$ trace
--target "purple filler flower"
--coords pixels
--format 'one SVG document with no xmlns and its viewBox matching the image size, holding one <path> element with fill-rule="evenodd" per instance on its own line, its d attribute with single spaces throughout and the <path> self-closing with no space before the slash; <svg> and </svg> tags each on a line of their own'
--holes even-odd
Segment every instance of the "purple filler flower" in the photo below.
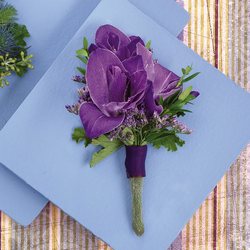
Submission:
<svg viewBox="0 0 250 250">
<path fill-rule="evenodd" d="M 147 87 L 147 74 L 143 67 L 138 67 L 138 65 L 142 65 L 141 57 L 134 58 L 134 61 L 129 63 L 129 69 L 128 71 L 119 58 L 112 52 L 110 50 L 98 48 L 90 54 L 90 56 L 87 67 L 86 76 L 87 85 L 92 102 L 86 102 L 81 105 L 79 114 L 87 134 L 88 138 L 94 138 L 111 131 L 120 125 L 121 125 L 125 117 L 125 111 L 136 107 L 143 100 L 146 87 Z"/>
</svg>

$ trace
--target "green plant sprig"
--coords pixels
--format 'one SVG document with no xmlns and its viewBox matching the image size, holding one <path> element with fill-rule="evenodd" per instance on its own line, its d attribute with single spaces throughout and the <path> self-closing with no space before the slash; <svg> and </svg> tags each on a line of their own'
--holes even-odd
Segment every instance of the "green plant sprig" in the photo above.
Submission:
<svg viewBox="0 0 250 250">
<path fill-rule="evenodd" d="M 12 73 L 16 73 L 17 75 L 21 77 L 22 76 L 26 73 L 27 69 L 33 69 L 33 67 L 31 59 L 34 56 L 32 55 L 25 55 L 25 54 L 22 50 L 20 53 L 20 57 L 18 58 L 13 58 L 9 57 L 9 54 L 4 55 L 6 56 L 1 56 L 0 54 L 0 87 L 2 88 L 9 85 L 9 80 L 8 82 L 7 77 L 11 75 Z"/>
<path fill-rule="evenodd" d="M 89 45 L 88 41 L 86 37 L 84 37 L 83 40 L 83 47 L 80 49 L 76 51 L 76 57 L 85 65 L 87 65 L 89 57 L 88 45 Z M 77 67 L 77 69 L 84 77 L 86 73 L 86 69 L 83 67 Z"/>
<path fill-rule="evenodd" d="M 21 78 L 28 70 L 33 68 L 31 59 L 34 55 L 28 55 L 28 48 L 25 39 L 31 36 L 30 35 L 25 25 L 21 25 L 17 23 L 17 11 L 12 5 L 7 3 L 6 4 L 4 0 L 0 0 L 0 87 L 8 86 L 10 84 L 7 78 L 13 74 L 15 74 Z"/>
</svg>

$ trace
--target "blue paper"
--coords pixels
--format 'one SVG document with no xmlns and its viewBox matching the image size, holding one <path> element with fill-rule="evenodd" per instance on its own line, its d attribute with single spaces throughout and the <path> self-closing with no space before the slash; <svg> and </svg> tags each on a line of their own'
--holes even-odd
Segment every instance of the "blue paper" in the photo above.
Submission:
<svg viewBox="0 0 250 250">
<path fill-rule="evenodd" d="M 63 51 L 46 74 L 19 108 L 0 134 L 0 161 L 37 190 L 90 230 L 117 250 L 129 249 L 136 250 L 166 249 L 175 238 L 189 219 L 226 171 L 249 140 L 250 136 L 249 126 L 250 116 L 248 109 L 250 102 L 250 95 L 239 87 L 164 29 L 125 0 L 103 0 Z M 64 106 L 76 100 L 76 87 L 70 79 L 78 62 L 75 58 L 75 52 L 82 44 L 82 37 L 86 36 L 92 40 L 97 27 L 106 23 L 113 24 L 129 34 L 139 35 L 146 40 L 151 39 L 155 54 L 160 63 L 179 74 L 181 68 L 193 63 L 194 71 L 203 72 L 191 83 L 201 94 L 192 107 L 193 114 L 184 118 L 185 123 L 194 131 L 192 135 L 185 137 L 187 144 L 176 153 L 170 153 L 163 149 L 157 151 L 150 147 L 147 159 L 147 174 L 144 185 L 144 210 L 145 234 L 139 238 L 133 232 L 131 226 L 131 207 L 129 186 L 124 165 L 124 149 L 110 157 L 93 169 L 88 166 L 93 147 L 86 148 L 71 141 L 71 132 L 81 124 L 79 118 L 66 112 Z"/>
<path fill-rule="evenodd" d="M 0 96 L 0 127 L 1 129 L 20 104 L 51 64 L 58 54 L 63 48 L 77 29 L 83 22 L 100 1 L 98 0 L 76 0 L 72 1 L 66 0 L 43 1 L 37 2 L 30 0 L 21 0 L 17 2 L 13 0 L 12 2 L 18 10 L 21 23 L 27 24 L 32 36 L 28 43 L 33 46 L 30 50 L 35 56 L 34 61 L 35 69 L 27 74 L 23 79 L 17 79 L 7 88 L 1 89 Z M 23 181 L 2 165 L 0 163 L 0 190 L 5 190 L 1 197 L 0 204 L 0 209 L 21 224 L 26 225 L 32 222 L 47 202 L 44 197 L 29 186 Z M 164 15 L 156 17 L 158 22 L 164 27 L 172 32 L 172 34 L 177 35 L 185 25 L 188 20 L 188 16 L 187 12 L 172 0 L 159 0 L 155 1 L 149 0 L 145 8 L 143 2 L 138 0 L 131 0 L 135 6 L 143 9 L 147 13 L 148 9 L 152 9 L 151 18 L 153 13 L 159 13 L 159 9 Z M 178 20 L 172 19 L 172 15 L 178 16 Z M 82 13 L 77 15 L 74 13 Z"/>
</svg>

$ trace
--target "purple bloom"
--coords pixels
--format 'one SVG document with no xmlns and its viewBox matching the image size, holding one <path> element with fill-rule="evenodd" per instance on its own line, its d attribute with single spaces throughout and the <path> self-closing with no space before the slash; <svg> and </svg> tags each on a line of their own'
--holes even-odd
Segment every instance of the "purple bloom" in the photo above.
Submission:
<svg viewBox="0 0 250 250">
<path fill-rule="evenodd" d="M 130 116 L 130 110 L 138 110 L 138 105 L 143 105 L 144 108 L 142 121 L 162 112 L 163 108 L 159 103 L 160 98 L 165 99 L 182 90 L 182 87 L 177 86 L 180 78 L 172 72 L 162 66 L 157 62 L 153 60 L 152 52 L 146 48 L 142 39 L 137 36 L 128 36 L 116 28 L 110 25 L 103 25 L 96 31 L 95 44 L 90 45 L 88 50 L 90 55 L 88 62 L 86 71 L 87 93 L 83 94 L 80 91 L 79 108 L 79 114 L 87 135 L 90 138 L 95 138 L 103 134 L 109 133 L 123 124 L 127 124 L 129 128 L 135 124 L 138 125 L 136 120 L 133 124 L 134 115 Z M 192 92 L 195 98 L 198 96 L 198 92 Z"/>
<path fill-rule="evenodd" d="M 96 33 L 95 42 L 97 44 L 91 44 L 89 47 L 89 52 L 91 53 L 98 48 L 102 48 L 107 49 L 111 51 L 117 55 L 121 61 L 122 61 L 132 56 L 136 55 L 136 46 L 139 42 L 140 43 L 144 46 L 145 45 L 143 41 L 140 37 L 136 36 L 131 36 L 129 37 L 119 30 L 111 25 L 104 25 L 100 27 L 99 27 Z"/>
<path fill-rule="evenodd" d="M 147 82 L 147 73 L 143 70 L 137 70 L 137 62 L 134 63 L 130 69 L 130 72 L 126 69 L 118 57 L 114 53 L 109 50 L 98 48 L 90 54 L 90 56 L 87 67 L 86 78 L 87 84 L 92 102 L 86 102 L 81 105 L 79 114 L 87 134 L 88 138 L 94 138 L 111 131 L 120 125 L 121 125 L 125 117 L 125 111 L 136 107 L 143 100 Z"/>
</svg>

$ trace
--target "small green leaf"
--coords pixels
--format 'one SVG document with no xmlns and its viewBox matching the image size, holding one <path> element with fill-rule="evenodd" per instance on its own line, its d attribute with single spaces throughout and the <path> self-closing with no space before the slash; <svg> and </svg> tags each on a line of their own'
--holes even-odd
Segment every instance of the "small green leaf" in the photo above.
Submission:
<svg viewBox="0 0 250 250">
<path fill-rule="evenodd" d="M 72 134 L 72 140 L 73 140 L 77 143 L 79 143 L 83 141 L 85 142 L 85 147 L 86 147 L 91 143 L 91 139 L 89 139 L 86 135 L 85 130 L 82 128 L 75 128 L 73 133 Z"/>
<path fill-rule="evenodd" d="M 192 70 L 192 66 L 187 66 L 185 70 L 185 75 L 188 75 Z"/>
<path fill-rule="evenodd" d="M 88 49 L 88 41 L 86 37 L 84 37 L 83 42 L 84 49 L 87 51 Z"/>
<path fill-rule="evenodd" d="M 186 71 L 183 67 L 182 70 L 183 75 L 186 75 Z"/>
<path fill-rule="evenodd" d="M 86 70 L 84 68 L 78 67 L 77 66 L 77 70 L 84 75 L 86 74 Z"/>
<path fill-rule="evenodd" d="M 152 41 L 150 40 L 146 43 L 145 47 L 148 49 L 152 48 L 151 47 L 151 45 Z"/>
<path fill-rule="evenodd" d="M 178 98 L 180 101 L 185 101 L 185 100 L 189 95 L 192 90 L 192 88 L 194 87 L 190 86 L 186 89 L 184 89 L 186 90 L 182 92 Z"/>
<path fill-rule="evenodd" d="M 76 51 L 76 53 L 78 56 L 87 57 L 88 57 L 88 51 L 84 49 L 80 49 Z"/>
<path fill-rule="evenodd" d="M 101 149 L 95 153 L 94 153 L 90 162 L 90 167 L 94 167 L 96 165 L 101 161 L 119 149 L 120 149 L 123 144 L 122 144 L 120 140 L 116 139 L 111 141 L 107 136 L 103 135 L 93 140 L 92 139 L 92 144 L 97 146 L 101 146 Z"/>
<path fill-rule="evenodd" d="M 200 72 L 196 72 L 198 73 L 195 73 L 188 77 L 184 79 L 183 78 L 183 83 L 186 82 L 187 82 L 191 80 L 200 74 Z"/>
<path fill-rule="evenodd" d="M 85 65 L 86 63 L 87 65 L 88 61 L 86 57 L 78 56 L 76 57 L 81 60 Z"/>
</svg>

